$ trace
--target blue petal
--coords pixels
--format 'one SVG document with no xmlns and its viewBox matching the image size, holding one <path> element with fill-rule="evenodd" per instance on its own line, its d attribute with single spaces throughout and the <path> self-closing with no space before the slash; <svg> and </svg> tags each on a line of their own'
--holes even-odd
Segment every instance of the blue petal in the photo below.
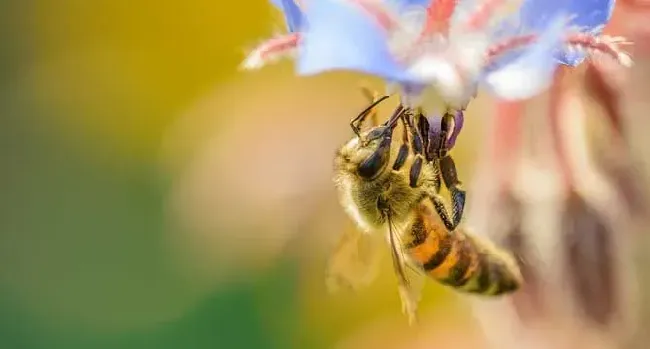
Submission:
<svg viewBox="0 0 650 349">
<path fill-rule="evenodd" d="M 413 81 L 404 68 L 400 66 L 390 52 L 387 43 L 387 36 L 373 20 L 354 7 L 354 5 L 340 0 L 311 0 L 305 14 L 306 25 L 298 59 L 298 73 L 305 75 L 311 75 L 336 69 L 357 71 L 374 75 L 390 80 L 401 82 Z"/>
<path fill-rule="evenodd" d="M 571 24 L 590 30 L 603 25 L 607 23 L 611 17 L 616 0 L 525 0 L 521 8 L 520 12 L 522 23 L 528 27 L 538 29 L 544 28 L 550 19 L 554 17 L 558 14 L 563 13 L 573 16 Z"/>
<path fill-rule="evenodd" d="M 388 0 L 387 3 L 394 6 L 399 9 L 403 9 L 416 7 L 423 8 L 427 7 L 432 0 Z"/>
<path fill-rule="evenodd" d="M 300 29 L 303 24 L 303 16 L 302 12 L 295 2 L 294 0 L 270 0 L 272 4 L 281 10 L 284 14 L 287 25 L 290 32 L 294 32 Z"/>
<path fill-rule="evenodd" d="M 570 25 L 578 27 L 584 32 L 598 33 L 603 26 L 609 22 L 615 5 L 615 0 L 525 0 L 521 7 L 520 14 L 521 22 L 524 27 L 534 30 L 539 30 L 545 27 L 549 20 L 560 13 L 565 13 L 573 17 Z M 573 66 L 577 65 L 583 61 L 585 56 L 584 54 L 570 54 L 566 52 L 560 52 L 556 57 L 561 63 Z"/>
<path fill-rule="evenodd" d="M 566 31 L 567 16 L 557 15 L 551 21 L 540 36 L 538 41 L 534 44 L 524 53 L 511 63 L 492 73 L 487 74 L 484 80 L 485 84 L 494 94 L 503 99 L 513 100 L 530 98 L 548 88 L 552 82 L 558 63 L 555 56 L 562 47 L 564 35 Z"/>
</svg>

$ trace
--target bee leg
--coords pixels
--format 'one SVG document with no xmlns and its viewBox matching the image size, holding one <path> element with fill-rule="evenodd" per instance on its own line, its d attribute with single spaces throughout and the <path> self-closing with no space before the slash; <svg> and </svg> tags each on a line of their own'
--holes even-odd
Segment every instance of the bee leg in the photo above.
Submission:
<svg viewBox="0 0 650 349">
<path fill-rule="evenodd" d="M 455 231 L 457 224 L 454 224 L 448 212 L 443 199 L 439 194 L 433 194 L 428 196 L 431 201 L 437 213 L 441 219 L 446 228 L 450 231 Z"/>
<path fill-rule="evenodd" d="M 441 189 L 441 185 L 442 181 L 439 165 L 439 161 L 438 159 L 434 159 L 428 162 L 428 163 L 432 170 L 434 174 L 433 179 L 433 183 L 435 190 L 436 193 L 439 193 Z"/>
<path fill-rule="evenodd" d="M 398 171 L 402 168 L 409 154 L 408 137 L 408 131 L 404 117 L 401 117 L 402 125 L 403 125 L 402 144 L 401 144 L 398 152 L 397 157 L 393 165 L 393 170 Z"/>
<path fill-rule="evenodd" d="M 419 131 L 414 125 L 412 119 L 407 116 L 411 115 L 404 115 L 403 120 L 405 127 L 408 131 L 411 136 L 411 144 L 413 151 L 416 155 L 424 155 L 424 143 L 422 134 Z"/>
<path fill-rule="evenodd" d="M 454 120 L 452 115 L 448 112 L 443 115 L 441 119 L 440 136 L 437 145 L 438 149 L 437 150 L 437 157 L 442 158 L 446 156 L 449 150 L 447 145 L 448 139 L 451 135 L 454 124 Z"/>
<path fill-rule="evenodd" d="M 409 183 L 410 187 L 415 188 L 418 186 L 418 181 L 420 177 L 421 172 L 423 163 L 423 158 L 421 155 L 417 155 L 411 167 L 409 175 Z"/>
<path fill-rule="evenodd" d="M 430 146 L 430 140 L 429 136 L 430 130 L 430 125 L 427 119 L 420 108 L 415 115 L 415 123 L 416 126 L 415 130 L 419 135 L 422 140 L 422 146 L 423 150 L 422 151 L 426 156 L 427 161 L 431 160 L 427 153 Z"/>
<path fill-rule="evenodd" d="M 440 160 L 432 160 L 438 163 L 434 167 L 436 171 L 437 182 L 436 192 L 439 192 L 440 176 L 444 182 L 446 187 L 449 189 L 452 201 L 452 207 L 451 220 L 449 216 L 441 198 L 437 204 L 434 202 L 438 213 L 448 229 L 453 230 L 459 225 L 463 215 L 466 197 L 466 193 L 461 184 L 458 178 L 455 162 L 448 152 L 449 151 L 448 138 L 454 135 L 456 125 L 454 117 L 451 113 L 447 112 L 442 116 L 440 131 L 440 136 L 436 145 L 438 147 L 436 157 Z"/>
<path fill-rule="evenodd" d="M 409 175 L 409 185 L 413 188 L 417 187 L 423 164 L 424 164 L 423 145 L 422 137 L 418 131 L 413 125 L 411 121 L 405 117 L 407 121 L 406 122 L 406 128 L 408 129 L 411 136 L 411 146 L 415 155 L 415 159 L 411 167 Z"/>
<path fill-rule="evenodd" d="M 440 166 L 439 166 L 445 186 L 449 189 L 452 201 L 452 217 L 454 228 L 459 224 L 462 219 L 465 204 L 466 192 L 462 187 L 462 182 L 458 179 L 455 162 L 450 155 L 447 155 L 440 160 Z"/>
</svg>

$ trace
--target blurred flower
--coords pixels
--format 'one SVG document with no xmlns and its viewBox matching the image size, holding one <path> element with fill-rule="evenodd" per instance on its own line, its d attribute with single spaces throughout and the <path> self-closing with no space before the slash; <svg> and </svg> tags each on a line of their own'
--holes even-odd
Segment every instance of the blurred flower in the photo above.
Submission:
<svg viewBox="0 0 650 349">
<path fill-rule="evenodd" d="M 252 273 L 273 266 L 284 254 L 324 252 L 325 248 L 344 227 L 345 217 L 339 208 L 331 182 L 331 165 L 333 150 L 347 137 L 348 129 L 340 127 L 340 120 L 331 116 L 341 115 L 354 106 L 354 96 L 346 96 L 339 92 L 332 92 L 332 86 L 350 81 L 325 77 L 305 88 L 300 81 L 282 79 L 268 71 L 218 88 L 188 110 L 174 127 L 170 128 L 164 144 L 164 158 L 173 182 L 168 204 L 171 220 L 178 228 L 170 232 L 170 245 L 185 265 L 189 274 L 217 282 L 245 279 Z"/>
<path fill-rule="evenodd" d="M 641 172 L 646 182 L 629 189 L 640 195 L 647 195 L 650 188 L 646 185 L 648 180 L 647 176 L 650 172 L 650 140 L 647 135 L 647 130 L 650 125 L 645 115 L 650 108 L 650 102 L 647 91 L 650 78 L 650 23 L 647 19 L 650 15 L 650 5 L 647 1 L 637 0 L 621 0 L 618 4 L 610 26 L 606 30 L 622 34 L 634 40 L 635 44 L 630 50 L 635 58 L 635 66 L 631 69 L 624 69 L 599 62 L 594 67 L 594 76 L 601 79 L 600 90 L 604 90 L 601 94 L 614 96 L 609 103 L 618 107 L 621 124 L 622 143 L 634 151 L 633 169 L 636 173 Z M 636 231 L 643 234 L 636 236 L 631 254 L 635 260 L 639 286 L 638 294 L 640 306 L 635 311 L 639 317 L 636 321 L 640 324 L 650 323 L 650 294 L 648 290 L 650 286 L 650 274 L 645 267 L 648 263 L 648 248 L 650 248 L 650 241 L 647 234 L 647 222 L 641 222 L 635 227 Z M 640 326 L 628 348 L 646 348 L 650 339 L 650 334 Z M 618 176 L 624 184 L 626 182 L 623 176 Z M 629 172 L 619 170 L 615 172 L 624 173 Z M 609 155 L 609 160 L 615 156 Z M 608 152 L 613 153 L 614 149 Z"/>
<path fill-rule="evenodd" d="M 406 0 L 384 1 L 354 0 L 313 0 L 295 3 L 290 0 L 275 1 L 274 4 L 283 10 L 290 32 L 267 41 L 252 51 L 242 66 L 247 69 L 258 68 L 279 57 L 295 53 L 299 74 L 310 75 L 332 70 L 351 70 L 381 77 L 401 90 L 407 103 L 416 103 L 421 92 L 432 85 L 448 104 L 464 107 L 474 95 L 478 86 L 482 85 L 499 97 L 505 99 L 521 99 L 531 97 L 549 86 L 558 63 L 573 66 L 580 64 L 587 55 L 602 54 L 612 57 L 624 66 L 632 63 L 629 57 L 617 47 L 627 42 L 621 38 L 600 35 L 601 29 L 609 20 L 614 4 L 613 0 L 582 1 L 540 0 L 527 0 L 519 7 L 512 1 L 482 0 L 477 1 L 433 0 Z"/>
<path fill-rule="evenodd" d="M 581 344 L 591 348 L 615 348 L 629 338 L 634 319 L 635 285 L 630 247 L 631 231 L 634 223 L 646 216 L 648 202 L 640 189 L 639 176 L 634 170 L 631 151 L 624 139 L 620 106 L 615 103 L 616 91 L 603 89 L 591 73 L 569 76 L 559 70 L 547 100 L 541 98 L 532 101 L 526 113 L 522 103 L 500 103 L 489 133 L 491 140 L 484 156 L 486 160 L 477 180 L 469 213 L 470 224 L 476 231 L 487 235 L 510 248 L 519 258 L 526 283 L 520 292 L 492 303 L 474 300 L 476 314 L 496 348 L 572 348 Z"/>
<path fill-rule="evenodd" d="M 612 25 L 608 26 L 611 30 L 618 33 L 622 33 L 635 42 L 634 50 L 634 56 L 638 57 L 642 56 L 647 57 L 650 52 L 650 28 L 647 19 L 650 14 L 650 4 L 645 0 L 620 0 L 616 8 L 618 15 L 613 17 Z"/>
</svg>

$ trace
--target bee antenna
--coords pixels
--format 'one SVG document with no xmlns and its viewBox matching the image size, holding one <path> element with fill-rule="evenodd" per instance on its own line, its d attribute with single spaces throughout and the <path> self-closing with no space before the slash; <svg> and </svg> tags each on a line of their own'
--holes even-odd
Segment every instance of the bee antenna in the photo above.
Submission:
<svg viewBox="0 0 650 349">
<path fill-rule="evenodd" d="M 372 103 L 354 118 L 350 122 L 350 126 L 357 137 L 360 137 L 360 125 L 371 111 L 380 103 L 390 97 L 386 95 L 380 98 Z"/>
<path fill-rule="evenodd" d="M 386 122 L 384 125 L 388 127 L 392 130 L 396 127 L 397 123 L 398 120 L 402 117 L 405 112 L 404 108 L 401 104 L 397 106 L 397 107 L 391 116 Z"/>
</svg>

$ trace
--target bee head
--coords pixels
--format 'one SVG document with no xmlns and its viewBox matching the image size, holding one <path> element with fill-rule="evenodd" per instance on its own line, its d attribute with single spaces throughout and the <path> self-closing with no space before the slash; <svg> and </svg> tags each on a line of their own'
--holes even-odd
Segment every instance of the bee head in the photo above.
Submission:
<svg viewBox="0 0 650 349">
<path fill-rule="evenodd" d="M 400 105 L 389 119 L 382 125 L 373 127 L 363 132 L 359 132 L 359 128 L 353 124 L 351 124 L 353 130 L 357 136 L 346 143 L 339 151 L 337 155 L 337 168 L 356 175 L 365 180 L 373 180 L 383 173 L 388 165 L 390 157 L 390 151 L 392 140 L 392 136 L 398 121 L 404 112 L 404 108 Z"/>
<path fill-rule="evenodd" d="M 392 141 L 392 136 L 394 127 L 386 126 L 379 126 L 372 128 L 360 136 L 358 144 L 360 154 L 363 154 L 357 167 L 357 174 L 364 179 L 374 179 L 385 170 L 388 164 L 390 156 L 390 149 Z"/>
<path fill-rule="evenodd" d="M 351 139 L 342 147 L 338 150 L 336 164 L 338 169 L 349 173 L 359 177 L 365 180 L 372 180 L 378 177 L 388 167 L 393 130 L 394 128 L 383 125 L 370 128 L 367 131 L 361 132 L 359 136 Z"/>
</svg>

